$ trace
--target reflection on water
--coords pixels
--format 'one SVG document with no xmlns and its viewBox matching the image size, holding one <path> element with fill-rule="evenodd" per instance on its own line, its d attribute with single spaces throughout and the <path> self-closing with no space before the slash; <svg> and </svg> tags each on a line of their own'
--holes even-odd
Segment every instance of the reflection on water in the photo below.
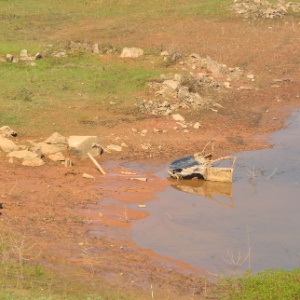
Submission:
<svg viewBox="0 0 300 300">
<path fill-rule="evenodd" d="M 185 192 L 191 194 L 198 195 L 210 200 L 220 205 L 234 208 L 234 203 L 232 195 L 232 183 L 222 182 L 216 182 L 201 180 L 179 180 L 169 179 L 172 187 L 180 191 Z"/>
<path fill-rule="evenodd" d="M 292 269 L 300 266 L 300 237 L 299 233 L 300 223 L 299 213 L 300 209 L 300 111 L 297 111 L 287 123 L 288 127 L 272 135 L 273 148 L 265 150 L 237 153 L 237 161 L 233 176 L 233 184 L 228 189 L 215 186 L 211 183 L 205 182 L 188 183 L 183 182 L 176 182 L 162 192 L 157 193 L 157 200 L 148 203 L 145 210 L 149 213 L 149 217 L 133 223 L 132 230 L 133 240 L 140 246 L 154 250 L 160 254 L 184 261 L 199 268 L 203 268 L 215 273 L 237 269 L 242 272 L 248 269 L 259 271 L 269 268 L 279 268 Z M 215 203 L 228 203 L 233 209 Z"/>
</svg>

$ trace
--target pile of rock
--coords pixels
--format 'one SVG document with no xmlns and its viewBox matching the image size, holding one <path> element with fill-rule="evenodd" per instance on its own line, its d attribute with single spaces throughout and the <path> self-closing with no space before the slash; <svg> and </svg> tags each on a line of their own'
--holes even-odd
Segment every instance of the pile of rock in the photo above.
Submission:
<svg viewBox="0 0 300 300">
<path fill-rule="evenodd" d="M 188 87 L 182 82 L 182 78 L 180 74 L 176 74 L 170 78 L 169 76 L 163 75 L 161 77 L 161 82 L 153 82 L 149 83 L 149 88 L 154 91 L 156 95 L 162 97 L 163 100 L 151 101 L 153 100 L 148 101 L 144 100 L 141 104 L 139 104 L 141 110 L 144 112 L 150 113 L 154 115 L 169 115 L 178 110 L 182 108 L 185 109 L 196 109 L 205 108 L 210 102 L 210 100 L 202 98 L 198 93 L 191 92 Z M 173 99 L 172 103 L 168 101 L 164 100 L 166 98 Z"/>
<path fill-rule="evenodd" d="M 98 43 L 90 44 L 92 43 L 86 43 L 71 41 L 68 46 L 69 49 L 73 52 L 83 52 L 99 54 L 110 54 L 115 53 L 118 51 L 117 48 L 114 47 L 110 45 L 101 45 Z"/>
<path fill-rule="evenodd" d="M 29 145 L 18 145 L 9 138 L 14 137 L 18 134 L 8 126 L 0 127 L 0 150 L 6 153 L 11 163 L 15 160 L 19 161 L 20 159 L 22 165 L 27 166 L 41 166 L 45 164 L 43 158 L 47 157 L 49 160 L 67 163 L 69 167 L 70 161 L 69 156 L 84 158 L 88 157 L 88 152 L 93 156 L 97 156 L 103 153 L 103 148 L 100 146 L 98 137 L 94 136 L 70 136 L 68 139 L 57 132 L 51 135 L 49 138 L 42 142 L 28 141 Z"/>
<path fill-rule="evenodd" d="M 205 58 L 201 57 L 199 54 L 193 53 L 188 56 L 185 60 L 181 61 L 180 64 L 187 67 L 197 74 L 196 76 L 200 76 L 204 78 L 208 78 L 207 80 L 211 81 L 215 81 L 214 85 L 219 85 L 218 81 L 226 81 L 237 80 L 241 78 L 244 74 L 243 70 L 238 67 L 228 67 L 227 65 L 218 63 L 208 56 Z"/>
<path fill-rule="evenodd" d="M 42 58 L 42 54 L 38 52 L 33 56 L 31 56 L 29 55 L 27 50 L 25 49 L 21 50 L 19 57 L 12 54 L 6 54 L 5 60 L 2 61 L 5 62 L 17 63 L 20 61 L 22 61 L 31 66 L 35 66 L 36 65 L 35 61 L 40 59 Z"/>
<path fill-rule="evenodd" d="M 208 89 L 227 89 L 231 87 L 231 83 L 232 81 L 241 79 L 244 75 L 243 70 L 237 67 L 228 67 L 224 64 L 220 64 L 209 57 L 203 58 L 194 53 L 179 62 L 182 70 L 186 71 L 187 75 L 177 74 L 161 75 L 159 80 L 153 81 L 148 84 L 151 92 L 152 90 L 159 99 L 157 100 L 143 101 L 139 105 L 141 111 L 155 115 L 169 115 L 180 109 L 188 109 L 192 110 L 199 109 L 206 109 L 212 104 L 212 100 L 202 96 L 201 92 Z M 254 74 L 248 74 L 245 78 L 248 80 L 254 81 Z"/>
<path fill-rule="evenodd" d="M 283 0 L 281 0 L 276 3 L 271 3 L 266 0 L 234 0 L 232 8 L 235 12 L 242 15 L 246 18 L 263 18 L 270 19 L 281 18 L 288 13 L 288 9 L 295 12 L 300 12 L 300 4 L 296 4 L 291 2 L 286 2 Z"/>
</svg>

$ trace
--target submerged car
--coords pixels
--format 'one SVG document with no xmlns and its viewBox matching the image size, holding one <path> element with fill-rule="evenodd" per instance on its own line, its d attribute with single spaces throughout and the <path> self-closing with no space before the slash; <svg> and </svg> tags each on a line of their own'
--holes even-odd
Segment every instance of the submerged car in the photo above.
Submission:
<svg viewBox="0 0 300 300">
<path fill-rule="evenodd" d="M 168 166 L 167 171 L 170 176 L 175 179 L 188 179 L 197 178 L 206 180 L 210 181 L 225 182 L 232 182 L 233 171 L 236 158 L 235 156 L 231 156 L 221 157 L 217 159 L 212 160 L 212 154 L 204 155 L 202 151 L 193 155 L 181 158 L 174 161 Z M 223 167 L 220 163 L 224 161 L 231 162 L 230 167 Z"/>
</svg>

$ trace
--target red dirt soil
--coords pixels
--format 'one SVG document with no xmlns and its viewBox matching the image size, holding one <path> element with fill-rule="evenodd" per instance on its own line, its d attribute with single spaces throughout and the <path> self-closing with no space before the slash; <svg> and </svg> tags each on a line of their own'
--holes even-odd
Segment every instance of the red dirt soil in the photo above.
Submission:
<svg viewBox="0 0 300 300">
<path fill-rule="evenodd" d="M 294 107 L 299 106 L 300 54 L 299 40 L 300 26 L 291 19 L 276 21 L 245 21 L 239 20 L 207 21 L 195 19 L 187 22 L 182 19 L 170 26 L 170 20 L 161 20 L 154 29 L 147 22 L 131 36 L 119 37 L 118 42 L 122 45 L 135 43 L 135 46 L 173 48 L 180 49 L 188 54 L 194 52 L 203 55 L 210 55 L 213 59 L 231 66 L 239 66 L 256 75 L 256 82 L 242 84 L 251 86 L 251 90 L 239 90 L 234 87 L 222 97 L 221 108 L 216 112 L 209 110 L 199 115 L 185 114 L 189 121 L 200 121 L 202 125 L 199 130 L 193 130 L 188 134 L 173 130 L 174 121 L 164 118 L 149 118 L 132 124 L 124 123 L 112 128 L 94 128 L 93 134 L 100 136 L 127 136 L 131 147 L 120 153 L 105 154 L 97 159 L 107 167 L 108 176 L 100 175 L 90 160 L 77 160 L 73 168 L 66 168 L 62 165 L 48 161 L 45 167 L 30 168 L 8 163 L 4 153 L 0 153 L 0 194 L 3 205 L 1 220 L 2 231 L 26 234 L 28 241 L 34 241 L 36 251 L 41 251 L 40 260 L 63 275 L 63 266 L 76 267 L 75 274 L 85 273 L 84 280 L 104 286 L 103 280 L 125 290 L 139 290 L 142 296 L 152 283 L 160 294 L 157 299 L 167 299 L 167 295 L 173 295 L 174 299 L 190 299 L 194 295 L 197 300 L 205 297 L 206 285 L 202 277 L 206 272 L 159 256 L 152 252 L 138 247 L 130 241 L 130 226 L 133 221 L 148 216 L 138 205 L 154 200 L 154 193 L 168 185 L 167 181 L 149 174 L 144 174 L 148 179 L 147 183 L 129 179 L 121 174 L 121 170 L 105 163 L 112 160 L 119 162 L 136 159 L 159 163 L 175 159 L 180 155 L 201 150 L 208 140 L 214 139 L 216 155 L 225 155 L 236 151 L 251 150 L 269 147 L 268 134 L 281 128 Z M 91 41 L 102 36 L 96 34 L 91 24 L 87 28 L 86 35 Z M 133 127 L 139 130 L 148 129 L 147 138 L 131 132 Z M 149 140 L 152 146 L 150 150 L 142 150 L 140 146 L 144 140 Z M 127 210 L 126 203 L 137 203 L 137 210 Z M 84 179 L 81 175 L 85 172 L 95 176 L 95 180 Z M 167 132 L 153 133 L 152 128 L 167 129 Z M 75 32 L 64 32 L 65 37 L 77 37 Z M 101 236 L 92 235 L 92 229 L 99 229 Z M 103 31 L 103 38 L 114 44 L 114 40 L 106 36 Z M 275 84 L 273 79 L 290 79 Z M 124 238 L 116 238 L 119 229 Z M 102 204 L 105 199 L 113 199 L 114 201 Z M 148 28 L 147 37 L 143 33 L 144 28 Z M 148 294 L 139 299 L 151 299 Z M 158 145 L 164 146 L 159 150 Z"/>
</svg>

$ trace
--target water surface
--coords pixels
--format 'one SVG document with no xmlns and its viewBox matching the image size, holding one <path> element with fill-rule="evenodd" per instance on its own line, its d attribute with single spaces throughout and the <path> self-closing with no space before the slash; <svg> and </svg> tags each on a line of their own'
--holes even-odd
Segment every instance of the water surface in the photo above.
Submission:
<svg viewBox="0 0 300 300">
<path fill-rule="evenodd" d="M 150 213 L 149 217 L 133 223 L 132 232 L 133 240 L 140 246 L 151 249 L 162 255 L 174 258 L 208 270 L 212 272 L 229 271 L 236 269 L 242 271 L 248 269 L 259 271 L 269 268 L 279 268 L 292 269 L 300 266 L 300 158 L 300 112 L 296 111 L 287 123 L 287 128 L 277 132 L 272 135 L 273 148 L 259 151 L 236 153 L 237 159 L 234 175 L 234 183 L 223 187 L 200 183 L 181 183 L 181 186 L 169 187 L 164 191 L 157 194 L 157 200 L 147 203 L 146 210 Z M 163 169 L 158 175 L 167 177 Z"/>
</svg>

